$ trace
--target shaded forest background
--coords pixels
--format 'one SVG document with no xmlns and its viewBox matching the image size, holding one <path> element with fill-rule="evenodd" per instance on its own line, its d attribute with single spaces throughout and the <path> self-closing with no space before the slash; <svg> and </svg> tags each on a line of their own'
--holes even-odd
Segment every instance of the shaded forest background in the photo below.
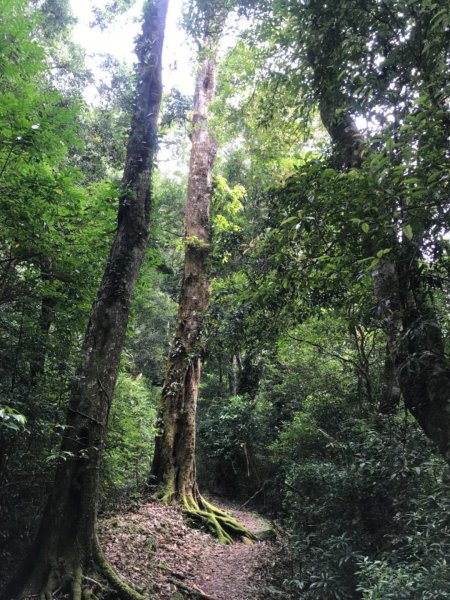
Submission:
<svg viewBox="0 0 450 600">
<path fill-rule="evenodd" d="M 200 488 L 254 508 L 281 522 L 286 533 L 280 550 L 279 579 L 267 593 L 267 598 L 343 599 L 450 598 L 449 427 L 448 305 L 449 263 L 450 10 L 445 0 L 290 2 L 219 2 L 238 11 L 243 24 L 235 45 L 221 60 L 212 120 L 218 143 L 212 214 L 213 239 L 209 260 L 213 296 L 204 323 L 202 381 L 197 422 L 197 467 Z M 116 227 L 116 209 L 133 104 L 134 72 L 105 56 L 111 83 L 101 85 L 98 105 L 89 106 L 82 93 L 92 79 L 81 50 L 69 40 L 73 20 L 66 0 L 2 0 L 0 24 L 0 321 L 0 581 L 11 572 L 34 535 L 53 480 L 56 465 L 71 458 L 60 452 L 69 392 L 86 326 Z M 173 149 L 179 168 L 166 175 L 163 164 L 154 177 L 154 206 L 150 241 L 133 300 L 132 317 L 111 412 L 101 474 L 101 511 L 110 513 L 138 503 L 148 486 L 156 434 L 158 404 L 176 315 L 184 255 L 183 216 L 186 191 L 186 155 L 192 130 L 192 99 L 166 89 L 160 126 L 160 146 Z M 97 19 L 120 18 L 120 2 Z M 187 30 L 198 27 L 192 11 Z"/>
</svg>

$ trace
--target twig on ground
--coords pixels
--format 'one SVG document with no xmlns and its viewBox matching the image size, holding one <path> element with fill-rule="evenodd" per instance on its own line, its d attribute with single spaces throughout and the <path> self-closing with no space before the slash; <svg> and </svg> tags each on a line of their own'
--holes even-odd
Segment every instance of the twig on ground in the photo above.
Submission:
<svg viewBox="0 0 450 600">
<path fill-rule="evenodd" d="M 175 586 L 191 594 L 195 594 L 202 600 L 216 600 L 218 599 L 207 594 L 202 590 L 194 584 L 188 585 L 179 581 L 174 580 L 170 580 Z"/>
<path fill-rule="evenodd" d="M 263 491 L 264 488 L 266 484 L 266 481 L 264 481 L 263 484 L 260 489 L 256 492 L 243 504 L 239 507 L 239 510 L 246 507 L 261 491 Z"/>
<path fill-rule="evenodd" d="M 83 576 L 83 578 L 84 580 L 96 585 L 101 588 L 105 587 L 99 582 L 90 577 L 86 576 Z"/>
</svg>

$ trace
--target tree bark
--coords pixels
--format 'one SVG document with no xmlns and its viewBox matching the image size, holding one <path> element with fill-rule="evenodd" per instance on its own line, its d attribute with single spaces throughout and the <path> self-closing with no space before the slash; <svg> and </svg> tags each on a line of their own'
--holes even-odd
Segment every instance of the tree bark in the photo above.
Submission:
<svg viewBox="0 0 450 600">
<path fill-rule="evenodd" d="M 232 356 L 230 370 L 228 377 L 229 381 L 229 393 L 234 396 L 236 396 L 238 392 L 238 379 L 240 371 L 240 363 L 239 358 L 237 354 L 233 354 Z"/>
<path fill-rule="evenodd" d="M 184 269 L 175 334 L 171 346 L 161 398 L 160 415 L 161 430 L 156 439 L 155 450 L 151 476 L 151 485 L 157 488 L 159 497 L 165 502 L 179 501 L 192 516 L 196 517 L 225 543 L 231 542 L 233 537 L 251 534 L 225 513 L 207 502 L 199 493 L 196 475 L 196 414 L 201 371 L 202 343 L 202 326 L 204 314 L 209 304 L 210 294 L 210 283 L 207 268 L 211 234 L 210 219 L 210 206 L 212 194 L 212 170 L 216 152 L 216 142 L 208 127 L 208 108 L 214 96 L 217 65 L 216 59 L 218 36 L 206 34 L 204 46 L 201 51 L 200 66 L 197 75 L 194 102 L 192 141 L 187 199 L 185 213 L 185 248 Z"/>
<path fill-rule="evenodd" d="M 36 539 L 27 558 L 18 574 L 3 593 L 3 599 L 8 600 L 38 593 L 43 599 L 50 600 L 55 589 L 62 587 L 76 600 L 80 600 L 86 575 L 108 581 L 115 588 L 115 594 L 124 597 L 136 596 L 135 592 L 125 583 L 121 581 L 105 560 L 98 544 L 96 530 L 100 459 L 126 331 L 131 298 L 140 265 L 145 252 L 149 233 L 151 200 L 150 181 L 157 144 L 156 129 L 162 90 L 161 77 L 161 57 L 168 0 L 157 0 L 145 4 L 143 30 L 137 44 L 138 63 L 136 102 L 127 149 L 127 155 L 120 195 L 117 229 L 98 294 L 92 308 L 89 323 L 83 344 L 81 362 L 72 383 L 67 422 L 54 484 L 42 518 Z"/>
<path fill-rule="evenodd" d="M 450 361 L 446 355 L 443 335 L 432 303 L 426 298 L 421 277 L 419 263 L 420 256 L 419 242 L 412 240 L 404 239 L 397 262 L 397 268 L 402 328 L 402 332 L 395 358 L 395 366 L 400 387 L 406 406 L 416 419 L 427 435 L 437 446 L 444 458 L 450 463 Z"/>
<path fill-rule="evenodd" d="M 396 343 L 397 338 L 396 337 L 392 340 L 388 340 L 386 344 L 386 350 L 383 370 L 381 396 L 379 407 L 380 413 L 388 415 L 396 413 L 401 401 L 401 395 L 396 373 L 394 358 L 396 354 L 392 348 L 392 342 Z"/>
<path fill-rule="evenodd" d="M 399 285 L 395 261 L 395 253 L 398 247 L 398 240 L 392 238 L 385 244 L 393 247 L 389 257 L 382 257 L 372 272 L 372 285 L 378 308 L 378 315 L 381 321 L 383 329 L 386 335 L 386 351 L 383 372 L 381 396 L 379 407 L 381 414 L 391 414 L 395 413 L 400 402 L 401 395 L 395 366 L 395 362 L 402 331 L 401 306 L 399 292 Z"/>
<path fill-rule="evenodd" d="M 201 366 L 201 332 L 203 315 L 209 304 L 210 286 L 206 263 L 210 245 L 210 205 L 212 193 L 212 169 L 216 151 L 215 141 L 208 129 L 207 113 L 214 94 L 216 73 L 216 50 L 214 46 L 206 49 L 197 75 L 194 108 L 191 157 L 190 161 L 188 191 L 185 213 L 185 251 L 183 279 L 181 288 L 175 335 L 171 346 L 161 400 L 161 410 L 162 432 L 157 438 L 152 474 L 157 485 L 165 487 L 164 497 L 167 501 L 177 497 L 184 499 L 197 494 L 195 466 L 195 422 Z"/>
</svg>

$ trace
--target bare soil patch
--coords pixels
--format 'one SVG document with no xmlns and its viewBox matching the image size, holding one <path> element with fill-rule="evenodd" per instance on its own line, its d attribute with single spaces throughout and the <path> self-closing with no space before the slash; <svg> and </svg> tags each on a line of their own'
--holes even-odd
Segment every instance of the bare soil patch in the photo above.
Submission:
<svg viewBox="0 0 450 600">
<path fill-rule="evenodd" d="M 212 600 L 256 600 L 263 597 L 265 586 L 265 574 L 261 566 L 269 560 L 274 548 L 270 542 L 264 541 L 253 543 L 238 542 L 231 545 L 223 545 L 207 533 L 190 527 L 179 508 L 151 501 L 142 505 L 134 511 L 101 520 L 99 528 L 101 543 L 106 554 L 120 575 L 147 591 L 156 600 L 179 600 L 191 598 L 208 598 Z M 220 507 L 231 513 L 255 534 L 267 529 L 267 523 L 252 513 L 236 509 L 229 505 Z"/>
</svg>

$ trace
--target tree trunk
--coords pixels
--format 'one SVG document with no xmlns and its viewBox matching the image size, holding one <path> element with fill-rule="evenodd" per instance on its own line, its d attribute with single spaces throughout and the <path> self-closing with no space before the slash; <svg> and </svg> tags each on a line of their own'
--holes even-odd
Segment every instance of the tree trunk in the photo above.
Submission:
<svg viewBox="0 0 450 600">
<path fill-rule="evenodd" d="M 421 279 L 419 264 L 420 253 L 418 241 L 404 239 L 397 263 L 397 268 L 402 326 L 402 333 L 395 358 L 395 365 L 400 388 L 407 408 L 417 420 L 429 438 L 435 442 L 444 458 L 450 463 L 450 362 L 445 353 L 443 334 L 433 307 L 425 296 Z"/>
<path fill-rule="evenodd" d="M 388 337 L 389 359 L 393 362 L 400 390 L 407 408 L 411 412 L 430 439 L 434 442 L 445 459 L 450 463 L 450 362 L 445 355 L 443 336 L 432 305 L 425 298 L 419 267 L 421 239 L 408 240 L 405 236 L 401 242 L 391 238 L 385 243 L 393 249 L 387 257 L 382 258 L 372 274 L 373 290 L 377 301 L 379 313 Z M 330 86 L 326 88 L 318 86 L 320 111 L 323 122 L 335 146 L 343 167 L 359 167 L 361 163 L 360 150 L 361 137 L 357 135 L 357 128 L 346 106 L 338 105 L 340 95 Z M 395 400 L 395 396 L 390 398 L 390 409 Z M 388 364 L 384 370 L 391 377 Z"/>
<path fill-rule="evenodd" d="M 162 432 L 157 441 L 152 471 L 157 484 L 166 487 L 164 496 L 168 501 L 174 497 L 184 498 L 196 494 L 195 455 L 195 421 L 201 365 L 201 331 L 203 315 L 209 303 L 210 287 L 206 264 L 210 243 L 210 205 L 212 193 L 212 169 L 216 151 L 215 142 L 208 129 L 207 118 L 208 107 L 212 100 L 215 88 L 216 66 L 215 49 L 210 48 L 206 51 L 197 75 L 194 110 L 191 157 L 190 162 L 188 192 L 185 215 L 185 247 L 184 270 L 178 310 L 176 329 L 169 356 L 161 403 Z"/>
<path fill-rule="evenodd" d="M 229 393 L 235 397 L 238 393 L 238 379 L 240 371 L 240 367 L 239 358 L 237 354 L 232 355 L 230 371 L 228 376 L 229 380 Z"/>
<path fill-rule="evenodd" d="M 136 103 L 127 150 L 127 155 L 120 195 L 117 230 L 101 284 L 92 309 L 89 323 L 83 344 L 81 361 L 73 381 L 60 462 L 56 472 L 55 482 L 42 518 L 36 540 L 20 571 L 2 595 L 5 600 L 40 593 L 42 598 L 50 600 L 55 589 L 66 588 L 74 599 L 79 600 L 88 574 L 93 579 L 107 580 L 115 589 L 115 594 L 124 597 L 136 596 L 135 592 L 117 576 L 105 560 L 97 542 L 96 527 L 100 459 L 126 331 L 131 298 L 139 268 L 145 252 L 149 231 L 151 199 L 150 181 L 156 144 L 156 128 L 162 90 L 161 77 L 161 55 L 168 0 L 157 0 L 146 4 L 142 33 L 137 43 L 138 66 Z"/>
<path fill-rule="evenodd" d="M 394 359 L 395 355 L 391 349 L 392 347 L 392 342 L 396 343 L 396 338 L 393 340 L 388 340 L 386 344 L 386 350 L 383 370 L 381 396 L 379 407 L 380 413 L 385 414 L 392 414 L 396 413 L 401 401 L 401 395 L 396 373 L 395 364 Z"/>
<path fill-rule="evenodd" d="M 42 298 L 40 315 L 39 320 L 39 335 L 37 339 L 37 346 L 34 351 L 30 361 L 29 389 L 31 390 L 42 377 L 44 373 L 45 366 L 48 350 L 49 335 L 54 315 L 54 309 L 56 305 L 55 297 L 47 295 Z M 43 283 L 52 281 L 54 278 L 52 270 L 52 262 L 50 258 L 45 258 L 41 260 L 41 279 Z"/>
<path fill-rule="evenodd" d="M 207 268 L 207 261 L 210 245 L 210 206 L 212 194 L 212 170 L 216 152 L 216 142 L 208 127 L 208 108 L 214 96 L 217 65 L 216 60 L 217 36 L 206 36 L 206 43 L 202 50 L 200 66 L 196 81 L 192 138 L 187 201 L 185 212 L 185 248 L 184 269 L 175 334 L 169 355 L 166 375 L 161 397 L 160 417 L 161 431 L 156 441 L 150 485 L 158 487 L 158 495 L 164 502 L 179 501 L 189 513 L 205 524 L 225 543 L 231 542 L 233 537 L 251 534 L 230 517 L 206 501 L 199 493 L 196 476 L 196 417 L 201 368 L 202 342 L 202 321 L 210 299 L 210 284 Z"/>
<path fill-rule="evenodd" d="M 389 257 L 382 257 L 372 273 L 372 282 L 374 294 L 378 307 L 378 314 L 387 338 L 383 372 L 381 396 L 379 408 L 381 413 L 386 414 L 395 413 L 399 404 L 401 395 L 395 367 L 395 362 L 403 326 L 401 316 L 401 309 L 399 293 L 399 285 L 395 261 L 395 254 L 398 247 L 397 239 L 392 239 L 387 242 L 393 249 Z"/>
</svg>

